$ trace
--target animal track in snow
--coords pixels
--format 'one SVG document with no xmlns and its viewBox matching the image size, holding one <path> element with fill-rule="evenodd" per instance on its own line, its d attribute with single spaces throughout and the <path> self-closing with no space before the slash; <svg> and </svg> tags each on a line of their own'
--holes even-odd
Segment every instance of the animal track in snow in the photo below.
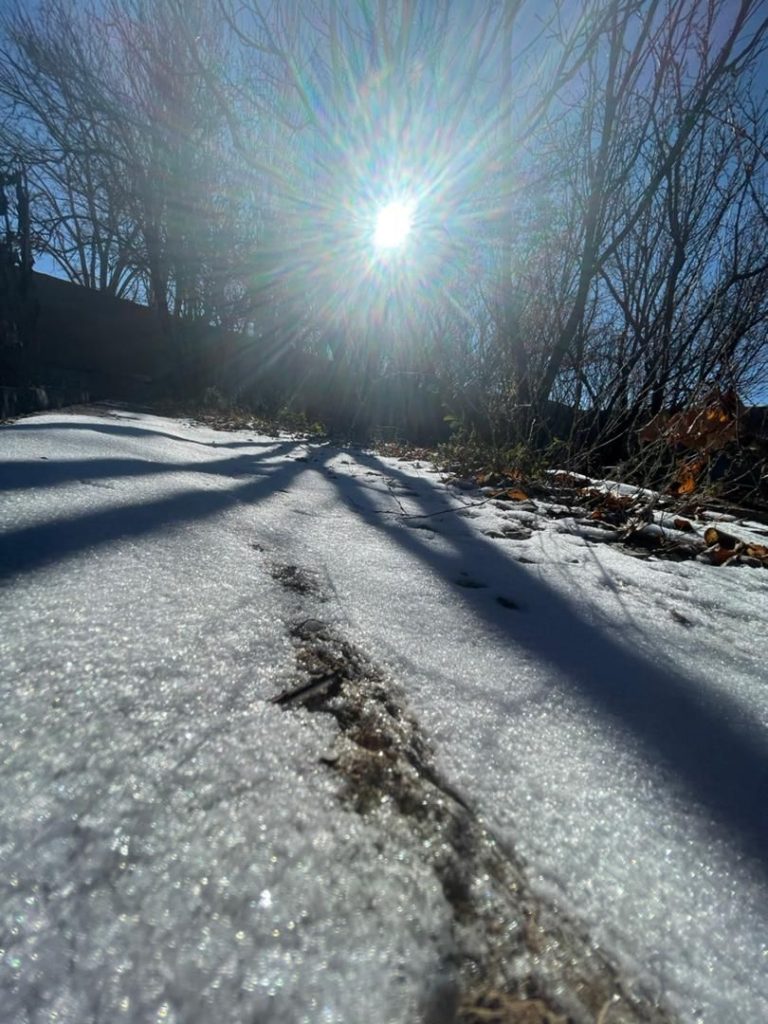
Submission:
<svg viewBox="0 0 768 1024">
<path fill-rule="evenodd" d="M 483 589 L 487 587 L 487 584 L 476 580 L 463 573 L 458 579 L 454 580 L 455 584 L 461 587 L 469 589 Z"/>
</svg>

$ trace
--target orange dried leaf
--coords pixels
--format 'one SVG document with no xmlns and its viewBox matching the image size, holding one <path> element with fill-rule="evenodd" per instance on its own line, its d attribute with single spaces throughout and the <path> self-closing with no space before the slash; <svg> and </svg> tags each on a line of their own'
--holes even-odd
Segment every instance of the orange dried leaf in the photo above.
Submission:
<svg viewBox="0 0 768 1024">
<path fill-rule="evenodd" d="M 514 501 L 525 501 L 529 500 L 529 495 L 520 488 L 511 488 L 504 492 L 507 499 Z"/>
<path fill-rule="evenodd" d="M 694 475 L 691 471 L 686 469 L 680 473 L 680 476 L 675 488 L 676 494 L 688 494 L 694 492 L 696 485 L 696 479 Z"/>
</svg>

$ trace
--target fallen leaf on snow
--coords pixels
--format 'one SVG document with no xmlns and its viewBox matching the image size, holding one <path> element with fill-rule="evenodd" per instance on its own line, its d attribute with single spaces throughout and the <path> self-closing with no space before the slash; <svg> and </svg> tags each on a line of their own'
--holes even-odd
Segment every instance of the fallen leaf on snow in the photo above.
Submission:
<svg viewBox="0 0 768 1024">
<path fill-rule="evenodd" d="M 689 520 L 678 517 L 673 520 L 673 524 L 676 529 L 686 532 L 695 532 L 695 529 L 693 525 Z"/>
</svg>

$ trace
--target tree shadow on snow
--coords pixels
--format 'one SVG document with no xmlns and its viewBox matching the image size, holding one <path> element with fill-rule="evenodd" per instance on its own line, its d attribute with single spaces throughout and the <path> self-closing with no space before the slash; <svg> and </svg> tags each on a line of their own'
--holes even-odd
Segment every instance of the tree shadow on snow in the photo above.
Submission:
<svg viewBox="0 0 768 1024">
<path fill-rule="evenodd" d="M 10 463 L 4 467 L 3 491 L 38 489 L 77 482 L 87 484 L 105 480 L 166 475 L 181 473 L 195 473 L 236 478 L 248 475 L 267 475 L 272 471 L 269 466 L 263 466 L 260 461 L 261 457 L 277 458 L 284 456 L 295 446 L 295 442 L 277 443 L 266 451 L 263 456 L 245 454 L 217 460 L 182 463 L 145 459 L 113 458 L 54 461 L 48 460 L 29 460 Z"/>
<path fill-rule="evenodd" d="M 453 548 L 448 552 L 426 538 L 424 532 L 381 515 L 368 489 L 353 478 L 344 477 L 344 488 L 356 512 L 446 581 L 455 583 L 463 571 L 482 577 L 488 589 L 456 588 L 457 599 L 464 601 L 475 616 L 510 637 L 516 645 L 552 667 L 594 707 L 638 739 L 652 763 L 661 762 L 686 785 L 692 797 L 735 834 L 745 851 L 759 859 L 764 870 L 768 870 L 768 734 L 736 700 L 680 673 L 654 663 L 589 620 L 577 605 L 533 575 L 499 547 L 514 542 L 484 538 L 454 511 L 434 516 L 435 509 L 447 504 L 446 496 L 424 478 L 415 485 L 412 477 L 383 465 L 373 456 L 355 452 L 357 462 L 411 489 L 417 485 L 421 494 L 408 498 Z M 506 608 L 495 600 L 493 594 L 508 595 L 512 603 Z"/>
<path fill-rule="evenodd" d="M 266 447 L 272 442 L 258 441 L 202 441 L 182 435 L 178 435 L 146 426 L 136 426 L 121 422 L 113 424 L 100 422 L 86 423 L 63 418 L 57 421 L 40 423 L 24 420 L 2 426 L 4 430 L 10 432 L 35 432 L 56 430 L 87 431 L 123 438 L 127 436 L 141 438 L 153 436 L 206 448 Z"/>
<path fill-rule="evenodd" d="M 0 580 L 21 572 L 28 572 L 95 548 L 211 517 L 241 503 L 253 504 L 288 486 L 305 466 L 294 459 L 271 468 L 266 465 L 256 479 L 232 487 L 201 491 L 200 486 L 151 500 L 146 499 L 86 512 L 8 531 L 0 537 Z M 195 472 L 232 476 L 230 460 L 223 460 L 225 470 L 221 471 L 222 461 L 177 466 L 161 464 L 160 473 Z M 287 457 L 300 442 L 285 442 L 265 454 Z M 151 475 L 154 471 L 152 463 L 142 463 L 143 475 Z M 258 463 L 248 458 L 249 475 L 253 476 Z M 45 462 L 52 471 L 63 464 Z M 84 464 L 80 462 L 78 472 L 82 472 Z M 104 460 L 112 465 L 114 460 Z"/>
<path fill-rule="evenodd" d="M 507 542 L 484 538 L 447 504 L 445 494 L 424 478 L 417 482 L 371 455 L 355 451 L 350 457 L 371 475 L 364 479 L 336 475 L 326 463 L 339 450 L 315 445 L 310 461 L 303 457 L 270 466 L 251 456 L 182 465 L 111 459 L 68 463 L 45 462 L 40 476 L 32 463 L 22 463 L 21 478 L 29 486 L 75 479 L 91 476 L 144 476 L 157 473 L 196 472 L 236 477 L 243 471 L 259 478 L 215 489 L 192 488 L 177 494 L 87 512 L 10 531 L 0 538 L 0 577 L 33 570 L 96 547 L 212 517 L 240 503 L 253 504 L 294 483 L 306 469 L 321 473 L 355 513 L 439 577 L 455 586 L 456 599 L 463 601 L 475 617 L 511 639 L 518 658 L 521 651 L 550 665 L 599 711 L 639 740 L 651 762 L 663 762 L 687 787 L 692 797 L 737 837 L 744 849 L 768 868 L 768 741 L 764 731 L 734 699 L 660 665 L 615 639 L 606 629 L 589 621 L 577 605 L 540 580 L 499 547 Z M 441 535 L 447 549 L 432 542 L 414 519 L 382 514 L 382 490 L 371 490 L 372 476 L 391 481 L 410 493 L 407 498 Z M 300 441 L 269 445 L 264 457 L 289 457 Z M 468 572 L 483 579 L 486 590 L 455 585 Z M 109 426 L 110 433 L 134 435 L 147 432 L 133 426 Z M 444 505 L 445 515 L 433 514 Z"/>
</svg>

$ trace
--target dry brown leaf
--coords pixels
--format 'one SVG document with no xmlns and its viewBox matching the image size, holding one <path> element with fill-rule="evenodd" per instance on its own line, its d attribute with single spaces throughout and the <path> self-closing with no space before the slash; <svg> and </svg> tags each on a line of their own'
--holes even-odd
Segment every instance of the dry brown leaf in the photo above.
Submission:
<svg viewBox="0 0 768 1024">
<path fill-rule="evenodd" d="M 734 556 L 734 550 L 720 547 L 718 548 L 714 548 L 707 554 L 711 563 L 716 566 L 720 566 Z"/>
<path fill-rule="evenodd" d="M 677 496 L 691 494 L 695 489 L 699 477 L 708 464 L 708 457 L 705 453 L 694 457 L 690 457 L 679 464 L 677 472 L 677 480 L 669 488 L 670 493 Z"/>
<path fill-rule="evenodd" d="M 504 496 L 508 499 L 514 501 L 525 501 L 529 500 L 529 495 L 521 489 L 512 487 L 504 492 Z"/>
<path fill-rule="evenodd" d="M 635 504 L 635 500 L 634 496 L 624 495 L 619 495 L 607 493 L 603 502 L 604 507 L 610 511 L 623 511 L 628 509 Z"/>
<path fill-rule="evenodd" d="M 678 480 L 674 488 L 674 493 L 679 494 L 690 494 L 695 490 L 696 484 L 696 478 L 692 472 L 686 468 L 680 472 Z"/>
<path fill-rule="evenodd" d="M 679 516 L 694 519 L 700 518 L 703 510 L 697 503 L 689 501 L 679 508 Z"/>
<path fill-rule="evenodd" d="M 694 526 L 689 520 L 678 517 L 673 520 L 673 524 L 676 529 L 686 532 L 694 532 Z"/>
<path fill-rule="evenodd" d="M 670 445 L 683 447 L 695 451 L 718 451 L 737 440 L 739 419 L 744 414 L 744 407 L 734 390 L 723 391 L 713 390 L 700 405 L 675 413 L 661 411 L 638 432 L 639 440 L 647 442 L 655 442 L 661 440 Z"/>
<path fill-rule="evenodd" d="M 608 491 L 604 491 L 596 488 L 583 488 L 581 492 L 583 496 L 596 504 L 598 508 L 602 508 L 607 511 L 621 511 L 626 510 L 633 506 L 636 502 L 636 497 L 633 495 L 623 495 Z"/>
<path fill-rule="evenodd" d="M 585 481 L 584 477 L 575 475 L 564 470 L 558 470 L 553 473 L 551 478 L 556 485 L 564 487 L 583 487 Z"/>
</svg>

